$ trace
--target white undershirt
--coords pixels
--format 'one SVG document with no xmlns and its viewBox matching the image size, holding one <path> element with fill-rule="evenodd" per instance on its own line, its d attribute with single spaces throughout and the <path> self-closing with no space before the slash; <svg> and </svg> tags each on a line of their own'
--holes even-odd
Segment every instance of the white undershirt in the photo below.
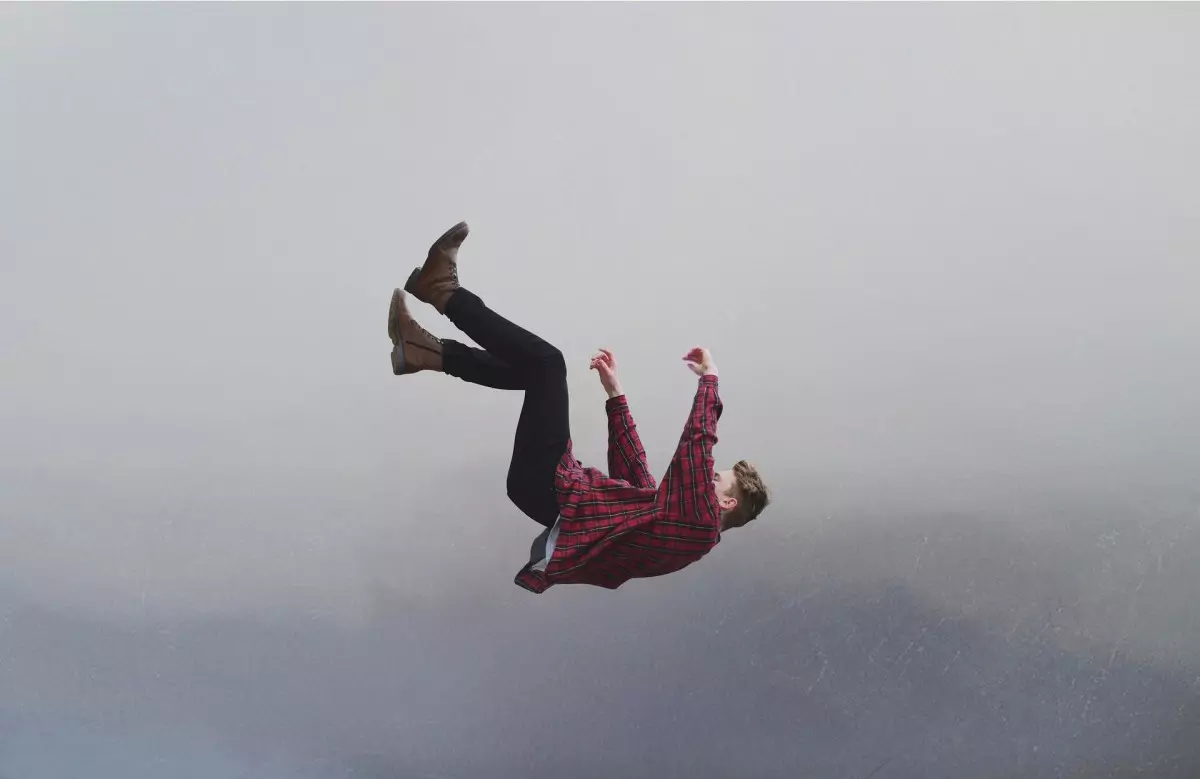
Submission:
<svg viewBox="0 0 1200 779">
<path fill-rule="evenodd" d="M 561 519 L 561 514 L 556 520 L 551 530 L 546 542 L 545 553 L 545 557 L 531 566 L 532 570 L 540 571 L 544 571 L 555 549 L 557 537 L 559 533 Z"/>
</svg>

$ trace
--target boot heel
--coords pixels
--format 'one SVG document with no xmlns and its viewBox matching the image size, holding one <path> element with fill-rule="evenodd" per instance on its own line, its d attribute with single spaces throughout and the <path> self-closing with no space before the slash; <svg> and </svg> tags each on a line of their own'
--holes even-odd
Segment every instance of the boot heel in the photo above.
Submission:
<svg viewBox="0 0 1200 779">
<path fill-rule="evenodd" d="M 403 344 L 398 344 L 392 349 L 391 359 L 392 367 L 394 375 L 403 375 L 405 371 L 405 366 L 404 349 Z"/>
<path fill-rule="evenodd" d="M 415 287 L 417 281 L 417 277 L 421 274 L 422 267 L 416 267 L 409 276 L 404 287 L 405 291 L 416 296 Z"/>
</svg>

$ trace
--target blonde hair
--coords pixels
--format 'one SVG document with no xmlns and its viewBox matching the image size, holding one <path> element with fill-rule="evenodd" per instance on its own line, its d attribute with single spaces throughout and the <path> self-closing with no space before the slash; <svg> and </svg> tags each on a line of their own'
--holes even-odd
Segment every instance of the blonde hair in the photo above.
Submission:
<svg viewBox="0 0 1200 779">
<path fill-rule="evenodd" d="M 737 519 L 736 526 L 742 526 L 754 520 L 767 506 L 770 502 L 770 497 L 768 489 L 754 465 L 745 460 L 739 460 L 733 467 L 735 482 L 735 496 L 738 502 L 737 507 L 731 512 Z"/>
</svg>

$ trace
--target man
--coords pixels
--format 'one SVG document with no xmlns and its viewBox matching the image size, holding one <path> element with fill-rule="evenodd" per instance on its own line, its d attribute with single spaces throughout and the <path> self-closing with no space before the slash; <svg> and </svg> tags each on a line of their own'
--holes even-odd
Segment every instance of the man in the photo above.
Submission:
<svg viewBox="0 0 1200 779">
<path fill-rule="evenodd" d="M 569 426 L 569 403 L 565 361 L 559 349 L 490 310 L 480 298 L 458 283 L 457 254 L 468 233 L 468 225 L 459 222 L 432 245 L 423 266 L 413 270 L 404 287 L 393 292 L 387 329 L 393 343 L 392 366 L 396 376 L 434 370 L 489 388 L 525 391 L 507 477 L 507 496 L 522 512 L 546 528 L 533 543 L 530 561 L 516 574 L 515 583 L 537 594 L 557 584 L 578 583 L 615 589 L 630 579 L 659 576 L 682 569 L 707 554 L 721 539 L 721 533 L 752 521 L 769 503 L 765 487 L 753 466 L 742 460 L 729 470 L 714 473 L 712 452 L 722 405 L 718 392 L 718 371 L 708 350 L 694 347 L 683 358 L 700 380 L 685 428 L 661 485 L 654 482 L 610 352 L 603 350 L 591 359 L 608 396 L 609 474 L 582 465 L 573 455 Z M 436 309 L 483 348 L 433 336 L 416 322 L 406 307 L 405 292 Z"/>
</svg>

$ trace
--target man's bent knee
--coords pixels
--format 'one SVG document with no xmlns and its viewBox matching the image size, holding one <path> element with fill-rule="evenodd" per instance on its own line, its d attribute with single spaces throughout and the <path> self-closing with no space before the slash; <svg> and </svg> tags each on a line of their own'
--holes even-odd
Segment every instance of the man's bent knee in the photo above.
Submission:
<svg viewBox="0 0 1200 779">
<path fill-rule="evenodd" d="M 558 348 L 550 344 L 546 343 L 539 352 L 536 359 L 536 368 L 542 375 L 566 376 L 567 370 L 564 356 Z"/>
</svg>

